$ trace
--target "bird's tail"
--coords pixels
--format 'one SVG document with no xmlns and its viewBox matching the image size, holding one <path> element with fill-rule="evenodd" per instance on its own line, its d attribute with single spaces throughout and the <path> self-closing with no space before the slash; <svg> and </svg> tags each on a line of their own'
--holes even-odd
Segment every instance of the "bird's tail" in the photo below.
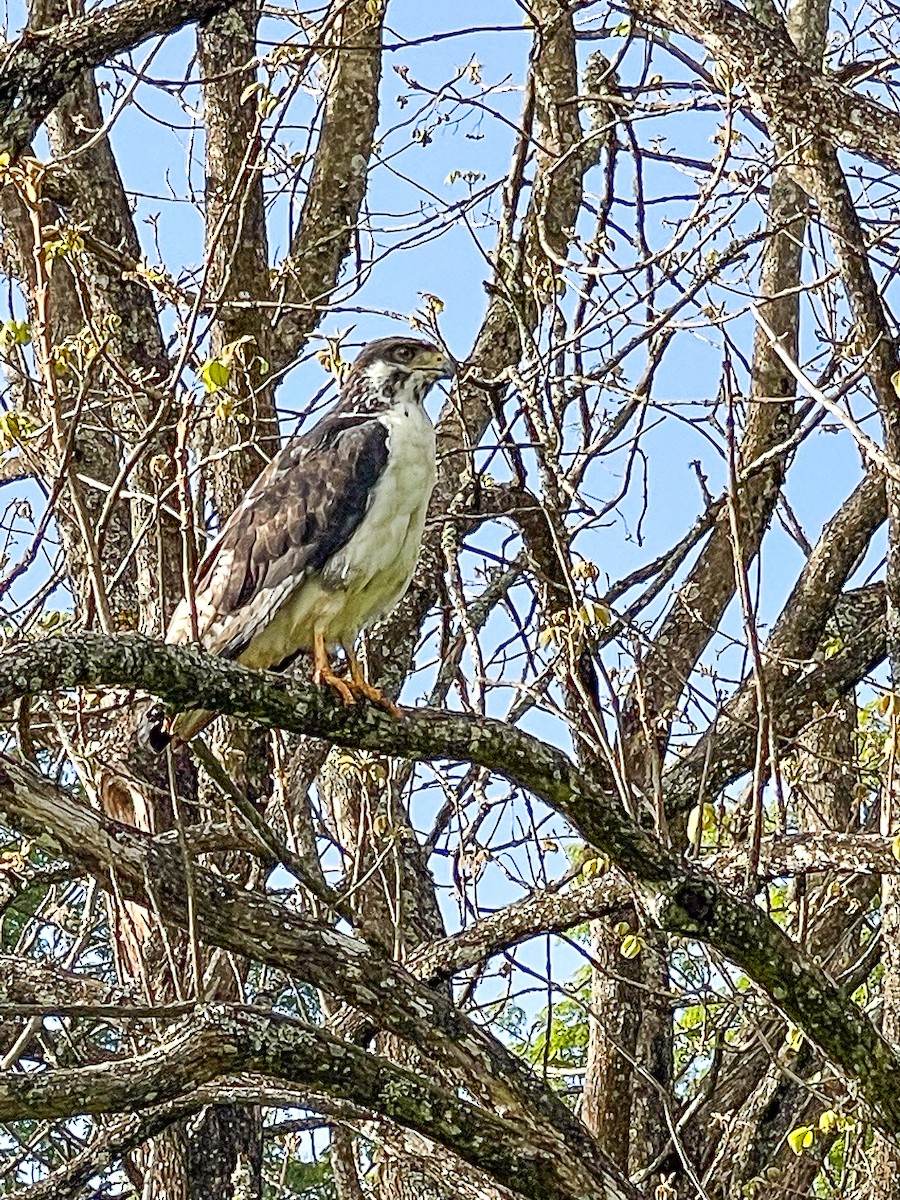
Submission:
<svg viewBox="0 0 900 1200">
<path fill-rule="evenodd" d="M 215 714 L 203 709 L 193 709 L 180 713 L 173 717 L 167 717 L 160 706 L 154 705 L 144 715 L 138 727 L 138 737 L 142 744 L 146 745 L 157 754 L 161 754 L 170 743 L 186 743 L 203 729 L 215 718 Z"/>
</svg>

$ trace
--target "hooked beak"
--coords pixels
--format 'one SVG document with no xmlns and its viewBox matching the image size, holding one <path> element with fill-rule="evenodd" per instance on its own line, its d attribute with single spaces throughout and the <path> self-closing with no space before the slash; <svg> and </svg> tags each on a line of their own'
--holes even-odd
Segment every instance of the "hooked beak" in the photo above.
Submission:
<svg viewBox="0 0 900 1200">
<path fill-rule="evenodd" d="M 457 362 L 442 351 L 436 349 L 421 353 L 418 357 L 415 364 L 416 369 L 425 371 L 435 379 L 448 379 L 453 377 L 457 369 Z"/>
</svg>

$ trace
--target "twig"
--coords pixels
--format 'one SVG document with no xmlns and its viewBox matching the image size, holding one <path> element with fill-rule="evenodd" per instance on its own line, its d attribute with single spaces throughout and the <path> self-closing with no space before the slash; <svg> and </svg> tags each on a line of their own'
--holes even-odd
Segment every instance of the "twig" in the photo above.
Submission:
<svg viewBox="0 0 900 1200">
<path fill-rule="evenodd" d="M 816 386 L 783 347 L 775 333 L 762 316 L 754 304 L 749 307 L 756 322 L 769 339 L 771 345 L 778 357 L 797 381 L 817 403 L 838 419 L 853 436 L 862 454 L 892 479 L 896 482 L 900 482 L 900 467 L 866 434 L 855 420 Z"/>
</svg>

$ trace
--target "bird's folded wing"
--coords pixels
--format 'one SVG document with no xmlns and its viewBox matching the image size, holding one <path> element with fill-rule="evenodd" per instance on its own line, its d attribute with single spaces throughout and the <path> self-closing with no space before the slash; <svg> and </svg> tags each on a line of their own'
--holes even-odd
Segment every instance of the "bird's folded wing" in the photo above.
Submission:
<svg viewBox="0 0 900 1200">
<path fill-rule="evenodd" d="M 223 657 L 236 658 L 306 579 L 322 570 L 332 556 L 348 542 L 365 515 L 375 485 L 388 461 L 388 432 L 384 424 L 370 416 L 340 413 L 327 416 L 307 433 L 292 440 L 262 471 L 201 562 L 195 582 L 196 633 L 205 648 Z M 172 617 L 166 640 L 171 643 L 194 641 L 194 620 L 188 600 L 182 600 Z"/>
</svg>

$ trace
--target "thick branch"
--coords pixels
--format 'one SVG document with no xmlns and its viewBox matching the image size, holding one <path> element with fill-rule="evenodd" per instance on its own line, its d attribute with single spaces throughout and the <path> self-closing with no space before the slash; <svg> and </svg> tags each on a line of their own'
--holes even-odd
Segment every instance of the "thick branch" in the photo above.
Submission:
<svg viewBox="0 0 900 1200">
<path fill-rule="evenodd" d="M 900 1131 L 900 1096 L 895 1085 L 900 1062 L 869 1020 L 787 935 L 754 905 L 738 900 L 706 873 L 688 867 L 623 813 L 611 797 L 599 792 L 562 752 L 504 723 L 442 711 L 408 711 L 400 722 L 374 709 L 347 710 L 315 688 L 303 688 L 187 649 L 165 646 L 134 636 L 119 639 L 87 635 L 67 641 L 48 639 L 0 656 L 0 702 L 61 687 L 114 685 L 147 688 L 179 706 L 202 694 L 204 706 L 348 745 L 419 759 L 445 758 L 478 764 L 529 790 L 557 810 L 633 879 L 653 920 L 666 931 L 700 938 L 737 963 L 837 1066 L 852 1078 L 885 1131 Z M 473 1076 L 521 1110 L 522 1094 L 578 1145 L 578 1131 L 500 1046 L 477 1031 L 459 1012 L 368 946 L 278 908 L 265 899 L 194 868 L 194 906 L 198 925 L 205 940 L 286 969 L 334 993 Z M 85 862 L 105 885 L 114 862 L 120 888 L 146 904 L 148 878 L 171 917 L 184 924 L 188 910 L 182 867 L 174 854 L 76 804 L 30 770 L 6 760 L 0 780 L 0 798 L 10 825 L 49 832 L 76 861 Z"/>
<path fill-rule="evenodd" d="M 566 1107 L 503 1046 L 473 1024 L 440 992 L 433 992 L 377 950 L 324 924 L 292 912 L 194 863 L 191 869 L 195 923 L 204 942 L 274 966 L 368 1014 L 374 1024 L 414 1043 L 447 1068 L 464 1074 L 471 1092 L 486 1095 L 530 1130 L 530 1136 L 567 1160 L 571 1187 L 590 1196 L 629 1195 L 627 1188 L 616 1192 L 621 1180 Z M 81 805 L 28 768 L 0 759 L 0 817 L 75 862 L 109 889 L 114 878 L 117 895 L 166 914 L 167 921 L 186 927 L 189 908 L 184 865 L 176 848 Z"/>
<path fill-rule="evenodd" d="M 434 981 L 450 979 L 455 974 L 536 935 L 564 931 L 586 921 L 611 915 L 628 903 L 630 895 L 621 876 L 613 871 L 592 880 L 583 886 L 562 892 L 538 892 L 503 908 L 455 934 L 427 944 L 408 961 L 409 968 L 417 977 Z"/>
<path fill-rule="evenodd" d="M 892 839 L 877 834 L 843 833 L 827 830 L 806 832 L 762 838 L 758 877 L 770 879 L 816 872 L 829 872 L 873 875 L 880 874 L 900 875 L 900 864 L 892 848 Z M 704 860 L 720 874 L 731 875 L 738 879 L 745 873 L 748 850 L 745 845 L 724 850 Z"/>
<path fill-rule="evenodd" d="M 130 1111 L 174 1099 L 223 1074 L 249 1070 L 317 1089 L 367 1107 L 454 1150 L 460 1157 L 523 1195 L 538 1200 L 570 1200 L 574 1180 L 564 1164 L 533 1141 L 527 1129 L 515 1121 L 491 1114 L 404 1069 L 338 1039 L 325 1030 L 256 1010 L 218 1006 L 199 1010 L 171 1040 L 136 1058 L 69 1070 L 56 1070 L 27 1075 L 6 1071 L 0 1078 L 0 1120 L 57 1119 L 79 1114 Z M 610 1187 L 589 1194 L 613 1198 L 638 1195 L 631 1189 Z"/>
<path fill-rule="evenodd" d="M 825 527 L 775 625 L 765 647 L 766 656 L 771 661 L 804 661 L 813 655 L 846 582 L 866 550 L 874 534 L 887 517 L 884 476 L 869 471 Z"/>
<path fill-rule="evenodd" d="M 96 67 L 115 55 L 132 49 L 148 38 L 168 34 L 193 21 L 204 21 L 227 6 L 225 0 L 122 0 L 117 5 L 63 22 L 52 28 L 39 31 L 26 30 L 5 56 L 0 78 L 0 152 L 20 153 L 29 145 L 39 125 L 60 100 L 78 81 L 83 71 Z"/>
<path fill-rule="evenodd" d="M 636 14 L 648 21 L 663 24 L 702 43 L 718 59 L 731 65 L 735 77 L 747 87 L 776 135 L 794 129 L 897 169 L 900 165 L 900 115 L 815 70 L 801 57 L 783 28 L 769 28 L 726 0 L 634 0 L 632 7 Z"/>
</svg>

